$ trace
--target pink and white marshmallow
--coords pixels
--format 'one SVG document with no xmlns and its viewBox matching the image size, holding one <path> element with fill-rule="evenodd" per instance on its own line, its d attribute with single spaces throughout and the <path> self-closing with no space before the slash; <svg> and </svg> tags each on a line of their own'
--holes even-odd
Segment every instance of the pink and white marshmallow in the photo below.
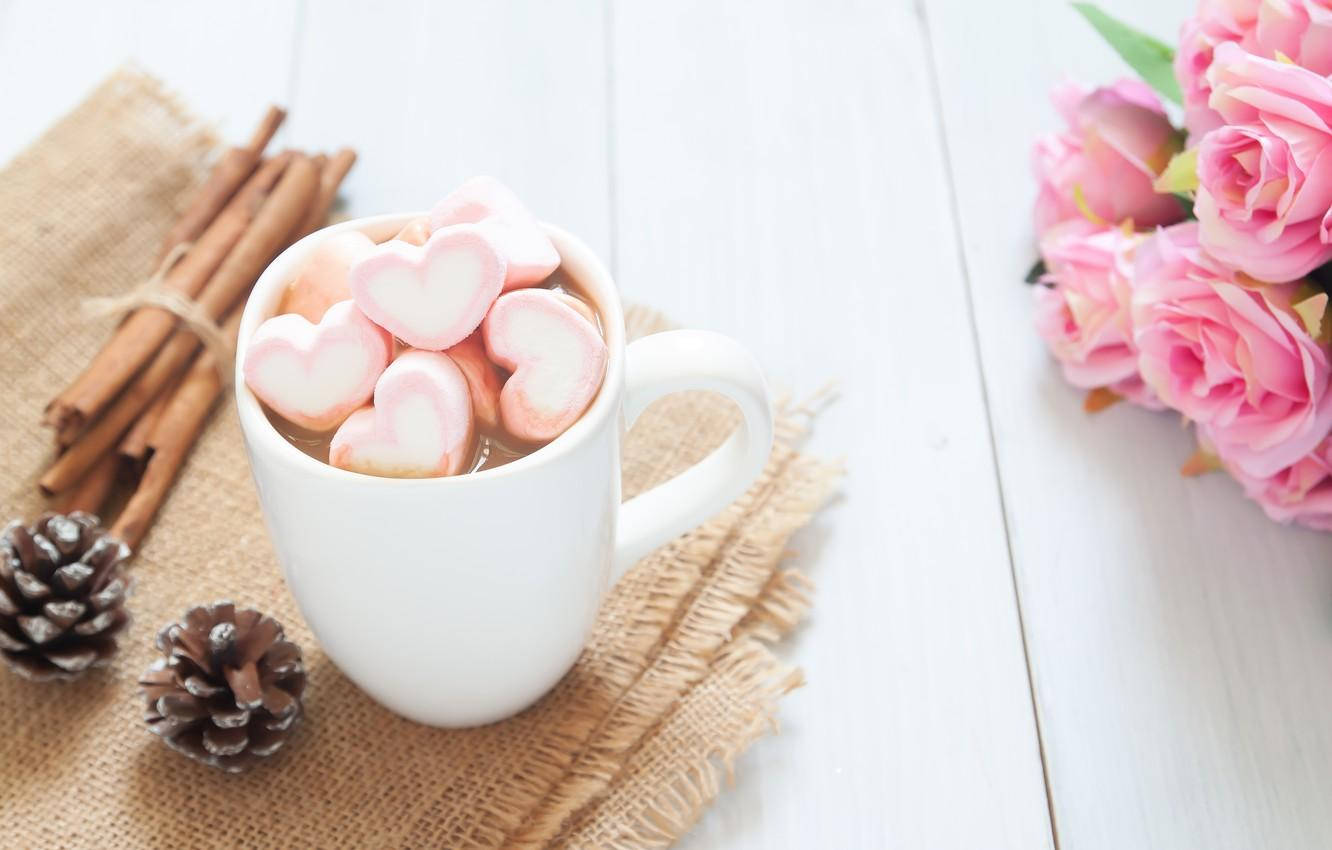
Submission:
<svg viewBox="0 0 1332 850">
<path fill-rule="evenodd" d="M 334 433 L 330 446 L 330 465 L 371 475 L 405 478 L 452 476 L 465 470 L 472 459 L 474 426 L 467 382 L 461 370 L 449 357 L 437 352 L 411 351 L 401 355 L 386 368 L 374 389 L 374 405 L 354 412 Z"/>
<path fill-rule="evenodd" d="M 316 325 L 297 313 L 275 316 L 262 323 L 251 338 L 242 368 L 247 387 L 276 413 L 297 425 L 315 431 L 329 431 L 370 398 L 389 361 L 393 347 L 390 335 L 365 317 L 349 299 L 327 309 Z"/>
<path fill-rule="evenodd" d="M 488 431 L 498 430 L 500 426 L 499 400 L 504 381 L 503 376 L 487 356 L 479 330 L 445 352 L 456 364 L 465 376 L 471 397 L 473 413 L 478 426 Z"/>
<path fill-rule="evenodd" d="M 358 231 L 345 231 L 328 237 L 320 242 L 313 250 L 296 277 L 290 284 L 278 309 L 278 313 L 296 313 L 315 323 L 319 322 L 326 310 L 334 304 L 351 298 L 348 277 L 351 266 L 372 253 L 376 246 L 368 236 Z"/>
<path fill-rule="evenodd" d="M 473 223 L 481 227 L 507 261 L 504 291 L 535 285 L 546 279 L 560 264 L 560 255 L 534 216 L 511 190 L 494 178 L 486 176 L 472 177 L 435 205 L 430 214 L 430 227 L 435 230 L 457 224 Z"/>
<path fill-rule="evenodd" d="M 526 289 L 504 294 L 494 303 L 481 328 L 490 359 L 512 373 L 500 393 L 500 413 L 503 427 L 511 435 L 525 442 L 546 442 L 560 435 L 582 415 L 599 390 L 608 358 L 608 350 L 596 327 L 550 290 Z"/>
<path fill-rule="evenodd" d="M 463 224 L 436 230 L 422 247 L 393 239 L 376 247 L 375 251 L 350 269 L 350 289 L 357 306 L 373 321 L 412 347 L 438 352 L 460 343 L 477 328 L 502 288 L 507 263 L 487 236 L 476 226 Z"/>
</svg>

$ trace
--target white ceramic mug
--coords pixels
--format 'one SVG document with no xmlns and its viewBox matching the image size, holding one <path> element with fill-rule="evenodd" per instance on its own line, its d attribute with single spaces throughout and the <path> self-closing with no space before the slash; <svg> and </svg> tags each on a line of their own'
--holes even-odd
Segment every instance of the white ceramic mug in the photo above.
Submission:
<svg viewBox="0 0 1332 850">
<path fill-rule="evenodd" d="M 586 244 L 556 227 L 544 226 L 569 270 L 603 316 L 609 357 L 603 388 L 580 420 L 549 445 L 504 466 L 459 477 L 405 480 L 366 476 L 325 465 L 290 445 L 272 426 L 240 374 L 248 340 L 262 321 L 274 313 L 287 283 L 317 241 L 341 230 L 360 229 L 379 242 L 393 236 L 413 215 L 389 215 L 346 222 L 309 235 L 280 255 L 259 279 L 247 303 L 240 330 L 235 387 L 239 416 L 263 511 L 290 590 L 326 653 L 351 680 L 388 708 L 416 721 L 441 726 L 469 726 L 499 720 L 529 706 L 555 684 L 574 663 L 589 633 L 604 592 L 625 570 L 656 547 L 701 523 L 737 498 L 756 479 L 770 452 L 774 427 L 766 384 L 752 356 L 731 339 L 711 332 L 684 330 L 657 334 L 626 345 L 621 302 L 610 275 Z M 620 436 L 650 402 L 668 393 L 693 389 L 715 390 L 733 399 L 745 422 L 718 450 L 677 477 L 622 504 L 620 497 Z"/>
</svg>

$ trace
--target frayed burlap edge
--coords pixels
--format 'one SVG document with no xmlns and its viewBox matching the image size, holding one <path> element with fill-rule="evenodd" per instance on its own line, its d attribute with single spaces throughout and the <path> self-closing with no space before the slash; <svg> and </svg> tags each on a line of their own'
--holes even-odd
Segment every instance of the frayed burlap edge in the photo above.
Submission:
<svg viewBox="0 0 1332 850">
<path fill-rule="evenodd" d="M 58 139 L 68 132 L 88 132 L 100 117 L 127 107 L 142 111 L 147 106 L 161 110 L 174 133 L 189 140 L 175 153 L 193 158 L 196 172 L 196 183 L 206 177 L 208 165 L 220 155 L 222 148 L 216 125 L 196 114 L 180 93 L 134 61 L 127 61 L 113 71 L 85 96 L 81 102 L 58 119 L 40 135 L 17 152 L 8 163 L 0 163 L 14 174 L 23 174 L 33 157 L 44 159 L 48 156 L 52 138 Z M 180 195 L 181 205 L 189 200 L 188 192 Z M 98 114 L 89 114 L 90 109 L 96 109 Z"/>
<path fill-rule="evenodd" d="M 566 819 L 553 844 L 563 847 L 662 847 L 673 843 L 690 829 L 719 795 L 723 773 L 732 779 L 734 759 L 763 735 L 776 731 L 777 700 L 804 682 L 803 672 L 777 659 L 766 645 L 786 636 L 806 615 L 811 605 L 812 583 L 796 570 L 778 570 L 775 561 L 752 560 L 718 583 L 732 591 L 747 580 L 762 580 L 757 596 L 750 598 L 745 614 L 728 630 L 723 622 L 700 623 L 700 631 L 685 643 L 691 647 L 706 642 L 706 628 L 717 628 L 732 638 L 704 661 L 707 669 L 673 696 L 667 687 L 648 686 L 636 717 L 647 724 L 636 741 L 621 753 L 611 773 L 571 776 L 566 789 L 584 804 L 572 818 Z M 808 498 L 792 500 L 792 510 L 806 518 L 828 498 L 841 474 L 841 468 L 796 456 L 789 461 L 800 468 L 788 486 Z M 648 765 L 641 774 L 654 776 L 663 789 L 644 802 L 634 793 L 616 794 L 637 782 L 636 761 Z M 659 671 L 678 672 L 679 659 L 668 654 L 654 665 Z M 733 706 L 732 717 L 719 719 L 714 713 L 719 701 Z M 678 722 L 689 734 L 673 736 L 663 732 Z M 783 548 L 791 532 L 804 524 L 802 518 L 779 538 Z M 696 746 L 695 754 L 681 758 L 674 749 Z M 708 711 L 707 723 L 689 712 Z M 662 763 L 675 764 L 674 772 L 662 773 Z M 546 802 L 554 809 L 558 802 L 554 797 Z M 662 743 L 662 738 L 678 738 L 671 744 Z M 731 695 L 729 701 L 717 699 L 723 693 Z"/>
<path fill-rule="evenodd" d="M 614 810 L 614 821 L 594 808 L 588 809 L 556 840 L 556 846 L 574 848 L 613 848 L 617 850 L 670 847 L 692 829 L 720 795 L 724 781 L 734 783 L 734 760 L 762 737 L 779 731 L 775 716 L 779 699 L 805 683 L 801 669 L 779 662 L 764 645 L 752 638 L 734 642 L 713 662 L 715 668 L 706 681 L 716 689 L 726 688 L 745 694 L 748 703 L 733 725 L 740 727 L 723 742 L 710 742 L 707 749 L 690 757 L 674 773 L 656 777 L 660 790 L 650 799 L 633 808 L 622 809 L 615 794 L 625 782 L 619 779 L 596 804 Z M 635 758 L 627 762 L 621 776 L 634 777 Z M 650 739 L 635 756 L 653 746 Z M 690 706 L 687 698 L 682 701 L 681 713 Z M 668 727 L 674 715 L 660 724 Z"/>
<path fill-rule="evenodd" d="M 776 658 L 767 646 L 787 635 L 806 617 L 811 605 L 812 583 L 797 570 L 775 571 L 754 606 L 735 630 L 735 636 L 712 662 L 709 674 L 685 695 L 631 754 L 605 793 L 571 820 L 556 842 L 561 847 L 591 847 L 627 850 L 670 847 L 692 828 L 721 793 L 723 782 L 734 784 L 736 759 L 762 736 L 780 731 L 776 718 L 778 700 L 805 683 L 803 671 Z M 661 790 L 645 801 L 633 790 L 641 772 L 655 776 Z M 715 714 L 717 693 L 734 694 L 732 716 L 721 721 Z M 687 741 L 695 751 L 682 757 L 666 750 Z M 672 773 L 661 775 L 659 763 L 668 759 L 678 764 Z M 842 470 L 827 466 L 830 488 Z M 709 712 L 706 725 L 690 713 Z M 714 726 L 714 734 L 702 733 L 702 725 Z"/>
<path fill-rule="evenodd" d="M 799 570 L 774 571 L 757 602 L 736 630 L 736 636 L 713 663 L 713 671 L 696 689 L 716 679 L 715 689 L 731 688 L 749 703 L 736 721 L 742 731 L 725 740 L 708 742 L 701 753 L 690 758 L 665 781 L 659 794 L 639 806 L 627 805 L 616 799 L 635 766 L 632 756 L 601 800 L 604 805 L 617 812 L 620 826 L 608 821 L 596 807 L 585 808 L 571 821 L 562 838 L 568 847 L 602 847 L 614 850 L 669 847 L 692 828 L 721 793 L 723 778 L 729 785 L 735 781 L 735 760 L 761 737 L 779 732 L 776 714 L 779 699 L 806 683 L 802 669 L 786 664 L 772 654 L 767 645 L 787 636 L 807 615 L 812 604 L 813 584 Z M 688 695 L 659 726 L 665 727 L 690 706 Z M 839 468 L 829 466 L 830 483 L 842 474 Z M 645 739 L 643 750 L 653 745 L 652 739 Z"/>
</svg>

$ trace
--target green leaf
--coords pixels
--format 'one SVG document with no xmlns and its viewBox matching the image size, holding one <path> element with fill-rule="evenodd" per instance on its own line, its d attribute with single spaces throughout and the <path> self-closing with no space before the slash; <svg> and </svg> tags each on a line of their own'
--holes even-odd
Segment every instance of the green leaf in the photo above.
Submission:
<svg viewBox="0 0 1332 850">
<path fill-rule="evenodd" d="M 1035 284 L 1039 282 L 1041 277 L 1046 274 L 1047 270 L 1044 260 L 1038 259 L 1028 271 L 1024 278 L 1024 282 L 1028 284 Z"/>
<path fill-rule="evenodd" d="M 1192 196 L 1184 193 L 1171 193 L 1188 220 L 1196 220 L 1196 215 L 1194 211 L 1194 200 Z"/>
<path fill-rule="evenodd" d="M 1073 6 L 1144 80 L 1163 97 L 1177 104 L 1182 104 L 1182 95 L 1174 75 L 1172 64 L 1174 52 L 1170 46 L 1115 19 L 1091 3 L 1075 2 Z"/>
<path fill-rule="evenodd" d="M 1194 147 L 1177 153 L 1172 157 L 1164 170 L 1154 182 L 1154 190 L 1159 193 L 1182 193 L 1196 191 L 1199 185 L 1197 170 L 1198 148 Z"/>
<path fill-rule="evenodd" d="M 1319 292 L 1297 303 L 1292 304 L 1292 308 L 1303 323 L 1310 336 L 1316 339 L 1323 338 L 1324 320 L 1330 298 L 1325 292 Z"/>
</svg>

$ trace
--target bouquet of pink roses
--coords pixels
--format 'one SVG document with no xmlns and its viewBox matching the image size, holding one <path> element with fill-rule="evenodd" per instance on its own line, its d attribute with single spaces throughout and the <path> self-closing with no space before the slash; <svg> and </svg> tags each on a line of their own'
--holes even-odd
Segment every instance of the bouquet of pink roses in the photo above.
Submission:
<svg viewBox="0 0 1332 850">
<path fill-rule="evenodd" d="M 1086 407 L 1093 411 L 1121 398 L 1151 410 L 1173 409 L 1195 425 L 1200 449 L 1184 466 L 1185 474 L 1220 468 L 1229 472 L 1272 519 L 1332 531 L 1332 317 L 1327 316 L 1332 254 L 1332 4 L 1325 0 L 1200 0 L 1195 16 L 1183 24 L 1177 51 L 1083 3 L 1075 6 L 1142 77 L 1091 90 L 1069 84 L 1058 87 L 1052 97 L 1068 128 L 1036 142 L 1033 165 L 1039 184 L 1034 216 L 1041 258 L 1027 279 L 1036 284 L 1036 326 L 1071 384 L 1088 390 Z M 1161 97 L 1179 105 L 1184 129 L 1174 127 Z"/>
</svg>

